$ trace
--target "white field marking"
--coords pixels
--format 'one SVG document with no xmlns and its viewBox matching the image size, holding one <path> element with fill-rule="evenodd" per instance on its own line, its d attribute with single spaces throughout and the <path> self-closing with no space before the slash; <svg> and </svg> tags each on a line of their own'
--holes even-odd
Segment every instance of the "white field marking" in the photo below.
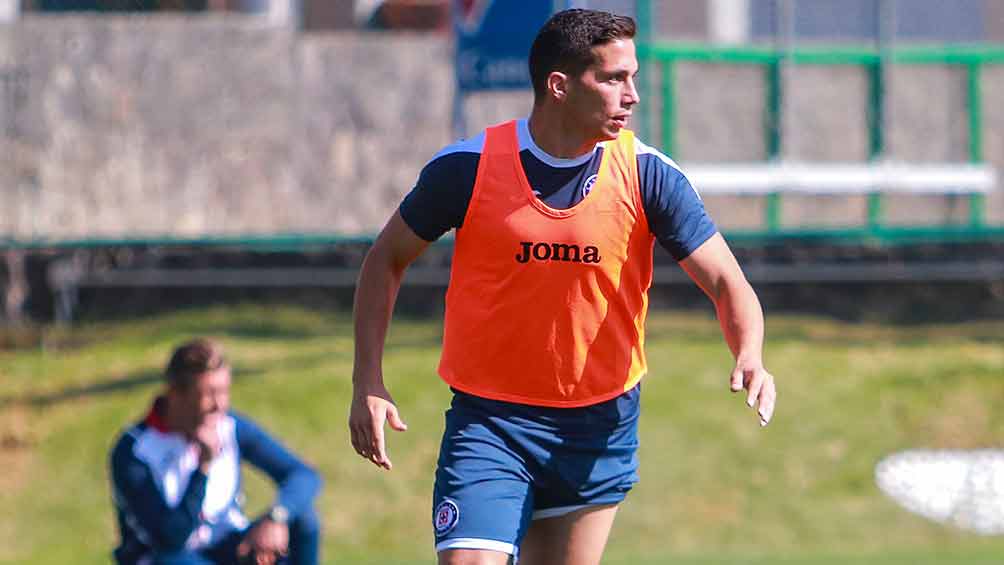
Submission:
<svg viewBox="0 0 1004 565">
<path fill-rule="evenodd" d="M 982 449 L 978 450 L 910 450 L 892 454 L 879 461 L 875 470 L 876 483 L 882 492 L 908 510 L 936 522 L 984 535 L 1004 535 L 1004 449 Z"/>
</svg>

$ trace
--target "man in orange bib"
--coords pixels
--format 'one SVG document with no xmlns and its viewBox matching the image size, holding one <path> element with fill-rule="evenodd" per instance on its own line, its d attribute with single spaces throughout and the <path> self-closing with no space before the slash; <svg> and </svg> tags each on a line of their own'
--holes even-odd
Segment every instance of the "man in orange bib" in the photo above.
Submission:
<svg viewBox="0 0 1004 565">
<path fill-rule="evenodd" d="M 689 181 L 672 160 L 636 139 L 625 126 L 639 97 L 633 80 L 638 70 L 634 41 L 635 23 L 629 18 L 591 10 L 567 10 L 554 15 L 537 34 L 528 59 L 535 100 L 530 118 L 501 124 L 445 148 L 426 165 L 417 183 L 380 234 L 364 261 L 357 287 L 355 310 L 356 353 L 349 424 L 355 451 L 379 467 L 390 469 L 383 424 L 401 432 L 406 428 L 382 380 L 381 357 L 391 313 L 405 268 L 433 241 L 453 228 L 456 235 L 439 373 L 454 393 L 437 466 L 432 515 L 439 564 L 599 564 L 618 506 L 637 479 L 637 426 L 641 380 L 647 369 L 643 345 L 654 241 L 658 240 L 714 302 L 726 341 L 737 361 L 730 380 L 731 391 L 747 390 L 746 401 L 766 426 L 775 408 L 775 382 L 761 360 L 764 326 L 761 305 Z"/>
</svg>

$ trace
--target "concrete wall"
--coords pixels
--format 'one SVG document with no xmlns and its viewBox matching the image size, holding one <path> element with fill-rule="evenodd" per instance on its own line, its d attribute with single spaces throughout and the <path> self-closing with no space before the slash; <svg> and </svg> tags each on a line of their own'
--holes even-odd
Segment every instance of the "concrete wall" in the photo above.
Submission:
<svg viewBox="0 0 1004 565">
<path fill-rule="evenodd" d="M 0 27 L 0 236 L 19 240 L 263 234 L 282 232 L 374 234 L 410 187 L 424 162 L 451 139 L 452 72 L 449 40 L 440 36 L 367 33 L 292 34 L 234 14 L 205 16 L 31 17 Z M 761 74 L 751 67 L 684 65 L 679 69 L 678 161 L 749 161 L 764 155 L 762 96 L 765 89 Z M 790 73 L 784 114 L 785 155 L 818 160 L 855 160 L 867 157 L 865 76 L 851 68 L 801 67 Z M 966 161 L 965 76 L 948 68 L 901 67 L 891 73 L 887 144 L 893 157 L 929 161 Z M 859 223 L 864 217 L 864 200 L 853 198 L 787 199 L 783 216 L 785 223 Z M 1004 99 L 1004 67 L 984 72 L 983 93 L 987 116 L 985 157 L 1004 171 L 1004 109 L 991 101 Z M 464 104 L 471 130 L 530 111 L 529 92 L 475 95 Z M 896 199 L 889 212 L 898 221 L 936 222 L 966 215 L 959 202 L 937 197 Z M 722 227 L 757 227 L 763 210 L 760 199 L 715 197 L 707 202 Z M 989 198 L 991 220 L 1004 224 L 1004 202 L 1000 191 Z"/>
</svg>

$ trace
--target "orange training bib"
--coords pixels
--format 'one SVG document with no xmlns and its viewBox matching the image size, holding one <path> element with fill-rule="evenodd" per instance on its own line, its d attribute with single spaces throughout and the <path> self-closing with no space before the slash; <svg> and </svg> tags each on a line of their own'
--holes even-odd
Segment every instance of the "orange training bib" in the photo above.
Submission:
<svg viewBox="0 0 1004 565">
<path fill-rule="evenodd" d="M 443 350 L 439 368 L 440 376 L 451 386 L 468 393 L 492 399 L 542 406 L 571 407 L 590 405 L 615 397 L 636 385 L 647 371 L 643 345 L 648 290 L 652 277 L 653 239 L 641 204 L 633 133 L 623 129 L 617 139 L 606 143 L 595 186 L 583 200 L 568 210 L 551 209 L 534 195 L 521 166 L 515 121 L 487 129 L 471 201 L 462 227 L 457 230 L 449 287 L 447 292 Z"/>
</svg>

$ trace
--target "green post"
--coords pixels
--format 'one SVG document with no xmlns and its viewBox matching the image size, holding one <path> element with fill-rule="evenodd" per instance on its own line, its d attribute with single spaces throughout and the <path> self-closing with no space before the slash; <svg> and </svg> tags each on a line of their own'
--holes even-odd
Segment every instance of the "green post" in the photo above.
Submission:
<svg viewBox="0 0 1004 565">
<path fill-rule="evenodd" d="M 765 135 L 765 147 L 768 161 L 778 160 L 781 156 L 781 131 L 782 89 L 781 56 L 776 56 L 763 65 L 766 76 L 766 104 L 764 121 Z M 766 194 L 764 211 L 766 228 L 768 232 L 778 232 L 781 226 L 781 195 L 776 192 Z"/>
<path fill-rule="evenodd" d="M 880 159 L 884 152 L 884 72 L 883 57 L 879 56 L 875 61 L 865 64 L 865 69 L 868 74 L 868 100 L 867 117 L 869 132 L 869 159 L 874 160 Z M 869 194 L 867 204 L 867 222 L 869 230 L 876 232 L 881 231 L 883 219 L 883 195 L 877 191 Z"/>
<path fill-rule="evenodd" d="M 867 116 L 869 131 L 869 156 L 873 159 L 880 158 L 884 151 L 884 86 L 883 61 L 881 57 L 865 67 L 868 73 L 869 97 Z"/>
<path fill-rule="evenodd" d="M 766 104 L 764 121 L 765 135 L 765 146 L 768 160 L 774 160 L 780 157 L 781 149 L 781 81 L 781 67 L 779 58 L 775 58 L 769 62 L 764 64 L 764 68 L 766 75 Z"/>
<path fill-rule="evenodd" d="M 981 83 L 981 63 L 973 61 L 969 63 L 967 69 L 967 86 L 969 129 L 969 143 L 970 163 L 980 163 L 983 159 L 983 125 Z M 974 228 L 983 227 L 985 215 L 985 196 L 980 193 L 972 193 L 969 198 L 970 214 L 970 225 Z"/>
<path fill-rule="evenodd" d="M 765 216 L 766 228 L 768 232 L 774 233 L 779 231 L 781 227 L 781 195 L 777 192 L 773 192 L 766 195 L 765 206 Z"/>
<path fill-rule="evenodd" d="M 675 143 L 676 113 L 675 86 L 675 62 L 671 59 L 663 62 L 661 69 L 662 87 L 661 91 L 662 105 L 662 148 L 665 153 L 677 160 Z"/>
<path fill-rule="evenodd" d="M 869 230 L 874 233 L 880 231 L 882 226 L 883 206 L 882 194 L 878 192 L 873 192 L 868 195 L 867 206 L 867 222 Z"/>
</svg>

